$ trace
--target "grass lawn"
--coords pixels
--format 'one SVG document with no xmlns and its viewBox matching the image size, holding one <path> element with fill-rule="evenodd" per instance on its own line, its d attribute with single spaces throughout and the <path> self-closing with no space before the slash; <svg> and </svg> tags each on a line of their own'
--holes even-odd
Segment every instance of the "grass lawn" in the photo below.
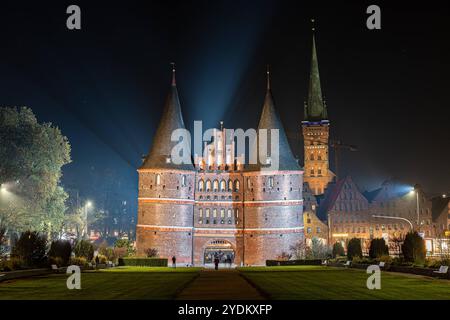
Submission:
<svg viewBox="0 0 450 320">
<path fill-rule="evenodd" d="M 369 290 L 366 286 L 366 282 L 369 275 L 364 270 L 313 266 L 287 266 L 285 267 L 251 267 L 239 269 L 245 277 L 269 295 L 273 299 L 351 299 L 355 300 L 370 299 L 450 299 L 450 281 L 397 273 L 381 272 L 381 290 Z"/>
<path fill-rule="evenodd" d="M 179 289 L 185 285 L 197 275 L 200 269 L 198 268 L 181 268 L 145 267 L 121 267 L 96 271 L 89 271 L 81 273 L 81 290 L 68 290 L 66 286 L 66 281 L 69 275 L 63 274 L 53 274 L 46 276 L 0 282 L 0 299 L 50 299 L 74 300 L 85 299 L 93 300 L 99 299 L 172 299 Z"/>
</svg>

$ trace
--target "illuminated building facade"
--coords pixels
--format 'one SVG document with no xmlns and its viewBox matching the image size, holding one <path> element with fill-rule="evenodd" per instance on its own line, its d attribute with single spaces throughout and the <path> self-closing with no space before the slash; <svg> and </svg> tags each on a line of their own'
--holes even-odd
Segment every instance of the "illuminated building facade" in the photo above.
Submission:
<svg viewBox="0 0 450 320">
<path fill-rule="evenodd" d="M 292 153 L 283 127 L 275 108 L 270 86 L 269 73 L 267 81 L 267 89 L 258 129 L 279 129 L 279 168 L 275 171 L 268 170 L 267 166 L 259 164 L 245 165 L 235 154 L 235 143 L 226 141 L 227 129 L 222 126 L 214 131 L 212 142 L 203 146 L 202 155 L 195 155 L 192 163 L 177 165 L 171 161 L 171 151 L 175 144 L 171 139 L 171 133 L 176 129 L 185 128 L 178 96 L 174 73 L 171 88 L 165 106 L 161 121 L 156 133 L 151 151 L 139 169 L 139 190 L 137 236 L 137 254 L 145 254 L 146 249 L 153 248 L 158 250 L 159 256 L 170 259 L 174 255 L 179 263 L 198 265 L 210 263 L 216 255 L 223 262 L 229 262 L 239 265 L 264 265 L 267 259 L 275 259 L 284 252 L 289 252 L 291 246 L 303 239 L 302 193 L 303 173 Z M 261 160 L 257 163 L 269 163 Z"/>
</svg>

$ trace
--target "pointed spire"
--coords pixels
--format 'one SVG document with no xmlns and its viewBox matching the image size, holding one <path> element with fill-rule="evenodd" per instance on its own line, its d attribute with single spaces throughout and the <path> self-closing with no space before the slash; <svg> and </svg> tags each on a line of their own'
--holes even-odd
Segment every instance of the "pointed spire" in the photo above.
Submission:
<svg viewBox="0 0 450 320">
<path fill-rule="evenodd" d="M 172 83 L 171 81 L 172 86 L 176 86 L 176 74 L 175 63 L 173 62 L 171 63 L 172 67 Z"/>
<path fill-rule="evenodd" d="M 275 107 L 275 105 L 270 87 L 270 70 L 267 68 L 267 90 L 258 127 L 258 133 L 260 129 L 278 129 L 279 137 L 279 170 L 301 170 L 297 162 L 297 161 L 293 155 L 283 126 Z M 254 165 L 247 165 L 247 171 L 259 171 L 267 165 L 260 163 L 259 154 L 258 156 L 258 164 Z M 269 139 L 269 143 L 273 143 L 270 139 L 270 130 L 268 133 Z M 268 146 L 268 150 L 270 150 L 270 146 Z"/>
<path fill-rule="evenodd" d="M 327 117 L 323 100 L 320 79 L 318 63 L 316 47 L 314 31 L 315 31 L 315 27 L 313 25 L 312 50 L 311 65 L 309 87 L 308 97 L 307 116 L 306 120 L 323 120 L 327 118 Z M 311 22 L 314 22 L 313 18 Z"/>
<path fill-rule="evenodd" d="M 267 88 L 266 86 L 267 91 L 270 91 L 271 90 L 270 75 L 270 66 L 268 63 L 267 68 L 267 72 L 266 70 L 267 76 Z"/>
<path fill-rule="evenodd" d="M 192 163 L 178 165 L 173 163 L 171 159 L 171 154 L 173 147 L 178 143 L 171 141 L 171 136 L 174 130 L 179 129 L 185 129 L 178 93 L 175 80 L 175 64 L 172 62 L 172 81 L 170 89 L 166 99 L 161 119 L 155 135 L 153 141 L 150 153 L 146 158 L 141 168 L 175 169 L 182 170 L 194 170 Z"/>
</svg>

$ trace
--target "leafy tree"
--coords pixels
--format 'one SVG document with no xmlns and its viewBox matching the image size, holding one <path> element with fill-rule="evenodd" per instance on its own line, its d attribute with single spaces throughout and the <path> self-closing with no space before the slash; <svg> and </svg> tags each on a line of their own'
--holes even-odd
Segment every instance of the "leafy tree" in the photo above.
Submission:
<svg viewBox="0 0 450 320">
<path fill-rule="evenodd" d="M 118 248 L 126 248 L 127 252 L 126 255 L 129 256 L 133 255 L 135 253 L 135 249 L 133 247 L 132 243 L 127 239 L 118 239 L 115 244 L 115 247 Z"/>
<path fill-rule="evenodd" d="M 91 261 L 93 259 L 94 255 L 94 249 L 93 244 L 88 241 L 89 240 L 83 240 L 83 239 L 77 241 L 74 247 L 74 252 L 76 257 L 82 257 L 86 258 L 87 261 Z"/>
<path fill-rule="evenodd" d="M 332 255 L 334 258 L 338 256 L 343 256 L 345 255 L 345 251 L 344 248 L 340 242 L 336 242 L 333 246 L 332 253 Z"/>
<path fill-rule="evenodd" d="M 319 239 L 315 237 L 314 236 L 311 240 L 311 245 L 310 256 L 307 258 L 314 259 L 324 259 L 328 257 L 329 251 L 327 246 L 323 244 L 323 242 Z"/>
<path fill-rule="evenodd" d="M 421 236 L 415 231 L 413 232 L 409 232 L 406 236 L 402 246 L 402 252 L 405 260 L 410 262 L 414 262 L 418 264 L 423 264 L 425 260 L 426 255 L 426 251 L 425 242 Z"/>
<path fill-rule="evenodd" d="M 60 258 L 62 263 L 62 265 L 66 265 L 69 263 L 71 256 L 72 251 L 72 247 L 69 241 L 63 240 L 57 240 L 52 242 L 48 253 L 48 256 L 52 258 Z"/>
<path fill-rule="evenodd" d="M 27 231 L 23 232 L 15 244 L 12 251 L 12 256 L 20 258 L 27 266 L 32 267 L 36 267 L 41 266 L 45 263 L 46 259 L 46 249 L 47 241 L 45 236 L 40 234 L 35 231 Z"/>
<path fill-rule="evenodd" d="M 62 166 L 70 162 L 70 145 L 66 137 L 62 135 L 60 130 L 49 123 L 39 124 L 31 109 L 25 107 L 21 108 L 7 108 L 1 107 L 0 112 L 0 183 L 8 189 L 7 193 L 1 195 L 0 204 L 0 228 L 17 231 L 32 230 L 47 232 L 52 234 L 60 231 L 65 209 L 64 202 L 68 196 L 59 185 Z"/>
<path fill-rule="evenodd" d="M 347 246 L 347 256 L 349 260 L 352 260 L 354 256 L 355 257 L 362 257 L 362 250 L 361 243 L 360 239 L 356 238 L 351 238 Z"/>
<path fill-rule="evenodd" d="M 304 240 L 299 240 L 299 241 L 295 243 L 296 244 L 290 246 L 290 251 L 292 252 L 292 256 L 297 260 L 302 260 L 307 258 L 310 254 L 310 249 L 306 244 Z"/>
<path fill-rule="evenodd" d="M 376 238 L 371 240 L 369 251 L 369 257 L 373 259 L 379 258 L 382 256 L 389 255 L 389 249 L 385 242 L 386 241 L 382 238 Z"/>
<path fill-rule="evenodd" d="M 6 253 L 6 229 L 4 228 L 0 228 L 0 260 L 2 260 Z"/>
</svg>

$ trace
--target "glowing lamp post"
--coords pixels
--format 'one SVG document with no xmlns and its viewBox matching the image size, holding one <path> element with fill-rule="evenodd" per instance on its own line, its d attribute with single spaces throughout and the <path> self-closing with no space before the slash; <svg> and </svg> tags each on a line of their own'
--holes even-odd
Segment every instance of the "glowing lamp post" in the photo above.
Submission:
<svg viewBox="0 0 450 320">
<path fill-rule="evenodd" d="M 88 209 L 92 208 L 93 206 L 93 205 L 92 201 L 88 201 L 85 203 L 84 210 L 84 218 L 85 222 L 84 229 L 82 234 L 87 237 L 88 229 L 88 219 L 87 217 L 88 213 Z"/>
</svg>

